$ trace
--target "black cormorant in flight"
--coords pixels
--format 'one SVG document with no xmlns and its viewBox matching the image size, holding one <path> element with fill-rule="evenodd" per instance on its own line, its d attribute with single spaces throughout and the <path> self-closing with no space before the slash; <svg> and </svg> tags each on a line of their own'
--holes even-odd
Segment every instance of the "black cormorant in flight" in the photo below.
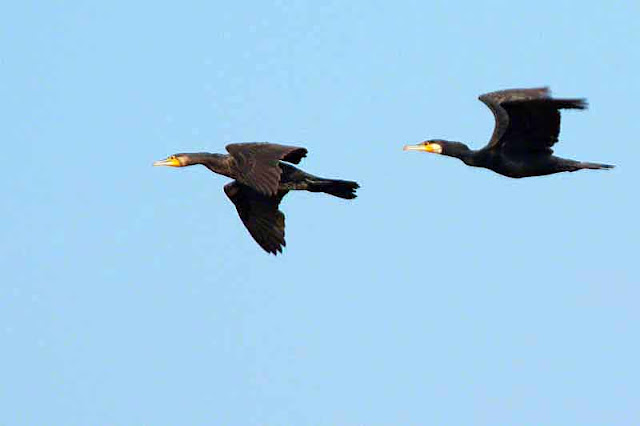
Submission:
<svg viewBox="0 0 640 426">
<path fill-rule="evenodd" d="M 470 166 L 487 168 L 505 176 L 516 178 L 545 175 L 563 172 L 571 172 L 583 169 L 611 169 L 611 165 L 577 161 L 553 156 L 552 146 L 557 142 L 560 129 L 560 109 L 586 109 L 587 104 L 585 99 L 553 99 L 548 88 L 534 88 L 532 89 L 513 89 L 493 92 L 482 95 L 478 98 L 489 107 L 495 116 L 495 128 L 489 143 L 480 150 L 473 151 L 464 143 L 433 139 L 414 145 L 405 145 L 404 150 L 424 151 L 458 158 Z"/>
<path fill-rule="evenodd" d="M 291 190 L 306 190 L 312 192 L 322 192 L 346 199 L 356 198 L 355 190 L 360 186 L 355 182 L 322 178 L 307 173 L 287 163 L 298 164 L 307 153 L 305 148 L 268 143 L 238 143 L 226 145 L 226 149 L 230 154 L 200 153 L 179 153 L 160 161 L 155 161 L 154 166 L 166 166 L 181 167 L 201 164 L 214 172 L 231 178 L 235 180 L 224 186 L 224 191 L 234 204 L 243 223 L 256 242 L 266 251 L 275 255 L 286 245 L 284 236 L 285 216 L 278 208 L 283 197 Z"/>
</svg>

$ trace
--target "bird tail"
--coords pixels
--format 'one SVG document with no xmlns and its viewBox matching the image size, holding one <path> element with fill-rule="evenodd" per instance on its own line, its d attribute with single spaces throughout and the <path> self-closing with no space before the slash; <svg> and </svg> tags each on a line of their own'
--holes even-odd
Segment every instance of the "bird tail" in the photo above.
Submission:
<svg viewBox="0 0 640 426">
<path fill-rule="evenodd" d="M 578 164 L 581 170 L 582 169 L 611 169 L 615 167 L 614 165 L 586 162 L 579 162 Z"/>
<path fill-rule="evenodd" d="M 351 181 L 332 179 L 317 178 L 309 181 L 308 184 L 308 190 L 312 192 L 323 192 L 344 199 L 352 199 L 357 197 L 355 190 L 360 187 L 358 183 Z"/>
</svg>

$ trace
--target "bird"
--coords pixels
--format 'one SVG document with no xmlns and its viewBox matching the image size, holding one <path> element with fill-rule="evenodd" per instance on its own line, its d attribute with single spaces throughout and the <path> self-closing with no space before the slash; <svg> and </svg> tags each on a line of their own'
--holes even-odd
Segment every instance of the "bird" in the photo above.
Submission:
<svg viewBox="0 0 640 426">
<path fill-rule="evenodd" d="M 520 178 L 553 174 L 563 172 L 572 172 L 584 169 L 612 169 L 614 165 L 577 161 L 558 157 L 553 155 L 552 147 L 558 140 L 560 129 L 560 109 L 573 109 L 582 110 L 587 108 L 586 99 L 560 99 L 552 98 L 548 87 L 502 90 L 484 94 L 478 97 L 493 113 L 495 120 L 495 127 L 489 143 L 479 150 L 472 150 L 464 143 L 439 139 L 427 140 L 416 145 L 404 145 L 404 151 L 423 151 L 457 158 L 470 166 L 486 168 L 505 176 L 513 178 Z"/>
<path fill-rule="evenodd" d="M 321 192 L 345 199 L 356 199 L 356 190 L 359 186 L 358 182 L 317 177 L 295 167 L 288 163 L 298 164 L 308 152 L 306 148 L 263 142 L 230 143 L 226 147 L 228 154 L 221 154 L 204 152 L 192 153 L 178 153 L 153 163 L 154 166 L 184 167 L 201 164 L 213 172 L 235 180 L 224 186 L 224 192 L 234 205 L 242 222 L 258 245 L 266 252 L 275 255 L 282 253 L 282 249 L 285 245 L 285 216 L 279 209 L 279 205 L 285 195 L 292 190 L 304 190 L 312 192 Z"/>
</svg>

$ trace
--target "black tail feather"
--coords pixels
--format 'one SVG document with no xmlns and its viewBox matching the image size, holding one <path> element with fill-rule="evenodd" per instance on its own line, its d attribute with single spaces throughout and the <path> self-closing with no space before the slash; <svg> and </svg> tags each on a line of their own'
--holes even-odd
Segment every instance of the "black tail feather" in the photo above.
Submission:
<svg viewBox="0 0 640 426">
<path fill-rule="evenodd" d="M 357 197 L 355 190 L 360 187 L 358 183 L 351 181 L 328 179 L 319 179 L 310 181 L 308 190 L 312 192 L 323 192 L 344 199 L 352 199 Z"/>
<path fill-rule="evenodd" d="M 580 162 L 579 164 L 581 169 L 611 169 L 615 167 L 614 165 L 586 162 Z"/>
</svg>

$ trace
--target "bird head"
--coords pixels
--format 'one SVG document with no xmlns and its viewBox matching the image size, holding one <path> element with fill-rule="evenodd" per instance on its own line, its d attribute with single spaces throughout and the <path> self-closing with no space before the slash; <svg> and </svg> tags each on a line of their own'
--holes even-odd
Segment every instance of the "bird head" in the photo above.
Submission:
<svg viewBox="0 0 640 426">
<path fill-rule="evenodd" d="M 190 158 L 188 154 L 179 153 L 170 156 L 163 160 L 160 160 L 153 163 L 153 166 L 160 166 L 181 167 L 191 165 Z"/>
<path fill-rule="evenodd" d="M 433 153 L 438 154 L 443 154 L 446 146 L 449 142 L 442 140 L 435 139 L 433 140 L 428 140 L 415 145 L 405 145 L 403 149 L 405 151 L 420 151 Z"/>
<path fill-rule="evenodd" d="M 406 151 L 421 151 L 444 155 L 447 156 L 459 158 L 465 160 L 472 152 L 468 146 L 460 142 L 441 140 L 443 139 L 435 139 L 431 140 L 428 140 L 415 145 L 405 145 L 403 149 Z"/>
</svg>

